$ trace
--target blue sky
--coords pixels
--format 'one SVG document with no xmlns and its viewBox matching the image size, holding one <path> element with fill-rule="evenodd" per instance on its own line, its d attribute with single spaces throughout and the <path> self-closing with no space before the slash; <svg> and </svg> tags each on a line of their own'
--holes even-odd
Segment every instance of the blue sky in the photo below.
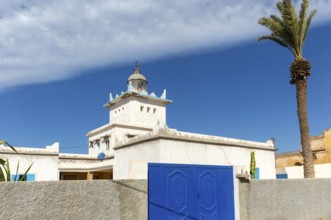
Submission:
<svg viewBox="0 0 331 220">
<path fill-rule="evenodd" d="M 256 42 L 255 38 L 267 32 L 256 23 L 258 18 L 275 12 L 274 2 L 258 0 L 253 3 L 238 1 L 191 1 L 187 3 L 172 1 L 157 4 L 153 1 L 138 2 L 131 0 L 124 4 L 119 1 L 79 1 L 73 1 L 46 4 L 42 1 L 31 1 L 27 4 L 22 1 L 7 3 L 0 10 L 0 137 L 17 146 L 43 147 L 56 141 L 60 142 L 61 152 L 87 153 L 87 147 L 69 148 L 87 145 L 86 132 L 108 123 L 108 110 L 102 107 L 108 100 L 109 92 L 118 93 L 126 89 L 126 80 L 133 71 L 135 59 L 139 59 L 141 70 L 149 81 L 148 90 L 159 95 L 166 89 L 168 98 L 174 101 L 167 109 L 167 122 L 168 126 L 179 130 L 258 141 L 266 141 L 269 137 L 274 137 L 280 152 L 297 150 L 300 145 L 296 107 L 295 88 L 289 84 L 289 66 L 293 59 L 289 51 L 271 42 Z M 309 80 L 308 99 L 308 107 L 311 135 L 319 135 L 325 129 L 331 127 L 330 111 L 331 77 L 328 65 L 331 55 L 331 16 L 327 12 L 331 10 L 331 1 L 314 3 L 319 11 L 314 21 L 305 46 L 304 55 L 312 63 L 312 75 Z"/>
</svg>

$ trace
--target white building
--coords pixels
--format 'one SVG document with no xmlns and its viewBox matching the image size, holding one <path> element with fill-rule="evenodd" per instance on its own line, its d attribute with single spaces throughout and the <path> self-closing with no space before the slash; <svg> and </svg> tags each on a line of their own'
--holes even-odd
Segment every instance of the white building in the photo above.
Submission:
<svg viewBox="0 0 331 220">
<path fill-rule="evenodd" d="M 218 165 L 233 165 L 240 166 L 242 172 L 249 171 L 250 159 L 250 153 L 254 150 L 256 157 L 256 161 L 260 178 L 275 178 L 275 148 L 273 140 L 269 140 L 265 143 L 190 133 L 178 131 L 174 129 L 169 129 L 166 125 L 166 106 L 173 101 L 166 99 L 166 91 L 159 97 L 154 93 L 148 93 L 146 77 L 142 74 L 137 66 L 136 67 L 133 74 L 128 78 L 127 85 L 127 91 L 115 96 L 115 99 L 110 93 L 110 101 L 103 106 L 109 108 L 109 123 L 91 131 L 87 135 L 89 139 L 89 155 L 95 157 L 103 153 L 113 162 L 112 173 L 114 179 L 147 179 L 147 162 L 174 163 L 203 164 Z"/>
<path fill-rule="evenodd" d="M 148 162 L 222 165 L 235 165 L 239 167 L 238 172 L 249 172 L 250 158 L 251 152 L 255 152 L 256 163 L 259 179 L 272 179 L 276 177 L 275 166 L 275 146 L 273 141 L 269 139 L 266 143 L 183 132 L 168 128 L 166 124 L 166 106 L 173 101 L 166 99 L 166 91 L 159 97 L 154 93 L 148 93 L 147 86 L 147 81 L 137 65 L 133 74 L 127 79 L 127 91 L 113 97 L 110 93 L 110 101 L 103 106 L 109 109 L 109 123 L 88 132 L 89 155 L 59 154 L 58 163 L 58 171 L 61 179 L 123 179 L 146 179 Z"/>
<path fill-rule="evenodd" d="M 54 181 L 59 180 L 58 166 L 59 160 L 59 143 L 54 143 L 53 145 L 42 148 L 15 147 L 17 152 L 15 152 L 11 149 L 0 144 L 0 158 L 4 159 L 9 161 L 11 174 L 11 179 L 15 179 L 15 175 L 17 174 L 17 178 L 24 174 L 31 164 L 32 164 L 27 176 L 26 180 L 31 181 Z M 17 170 L 18 163 L 20 168 Z"/>
</svg>

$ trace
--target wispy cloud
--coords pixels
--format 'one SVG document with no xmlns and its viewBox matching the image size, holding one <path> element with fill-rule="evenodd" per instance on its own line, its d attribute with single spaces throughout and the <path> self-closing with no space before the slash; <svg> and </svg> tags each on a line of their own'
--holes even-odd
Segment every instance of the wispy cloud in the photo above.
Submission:
<svg viewBox="0 0 331 220">
<path fill-rule="evenodd" d="M 1 2 L 0 15 L 0 90 L 19 85 L 44 82 L 71 77 L 87 69 L 91 68 L 128 62 L 138 59 L 143 60 L 152 59 L 209 48 L 224 48 L 249 39 L 253 40 L 265 30 L 257 25 L 257 19 L 275 12 L 275 1 L 265 0 L 244 1 L 236 0 L 189 0 L 185 1 L 171 0 L 164 1 L 144 0 L 65 0 L 50 1 L 38 0 L 13 0 Z M 320 8 L 315 20 L 315 23 L 328 21 L 331 17 L 331 1 L 326 0 L 322 1 L 315 1 L 311 6 Z"/>
</svg>

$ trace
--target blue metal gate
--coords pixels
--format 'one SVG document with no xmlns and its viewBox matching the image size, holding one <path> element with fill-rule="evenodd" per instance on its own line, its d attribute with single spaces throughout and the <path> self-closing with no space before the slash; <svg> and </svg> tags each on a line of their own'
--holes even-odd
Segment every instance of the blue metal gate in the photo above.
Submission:
<svg viewBox="0 0 331 220">
<path fill-rule="evenodd" d="M 149 211 L 148 215 L 150 220 L 194 220 L 198 219 L 205 220 L 230 220 L 234 219 L 234 195 L 233 172 L 233 168 L 229 166 L 192 165 L 172 164 L 168 164 L 148 163 L 148 181 Z"/>
</svg>

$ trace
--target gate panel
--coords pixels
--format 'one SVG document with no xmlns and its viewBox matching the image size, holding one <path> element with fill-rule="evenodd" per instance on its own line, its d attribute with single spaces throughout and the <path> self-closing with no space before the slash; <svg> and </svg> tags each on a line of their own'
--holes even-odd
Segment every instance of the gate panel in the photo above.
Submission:
<svg viewBox="0 0 331 220">
<path fill-rule="evenodd" d="M 220 192 L 219 196 L 221 209 L 221 218 L 219 219 L 235 219 L 234 206 L 234 190 L 233 171 L 233 167 L 225 166 L 219 168 L 220 170 Z"/>
<path fill-rule="evenodd" d="M 220 206 L 219 198 L 218 200 L 217 196 L 219 193 L 219 186 L 220 188 L 218 169 L 205 167 L 203 168 L 199 167 L 197 168 L 198 188 L 198 207 L 199 213 L 198 218 L 201 219 L 219 219 L 220 213 L 219 214 Z"/>
<path fill-rule="evenodd" d="M 211 220 L 226 219 L 234 219 L 234 199 L 233 178 L 232 167 L 220 166 L 170 164 L 162 164 L 150 163 L 148 168 L 149 198 L 149 219 L 166 220 L 181 220 L 206 219 Z"/>
</svg>

